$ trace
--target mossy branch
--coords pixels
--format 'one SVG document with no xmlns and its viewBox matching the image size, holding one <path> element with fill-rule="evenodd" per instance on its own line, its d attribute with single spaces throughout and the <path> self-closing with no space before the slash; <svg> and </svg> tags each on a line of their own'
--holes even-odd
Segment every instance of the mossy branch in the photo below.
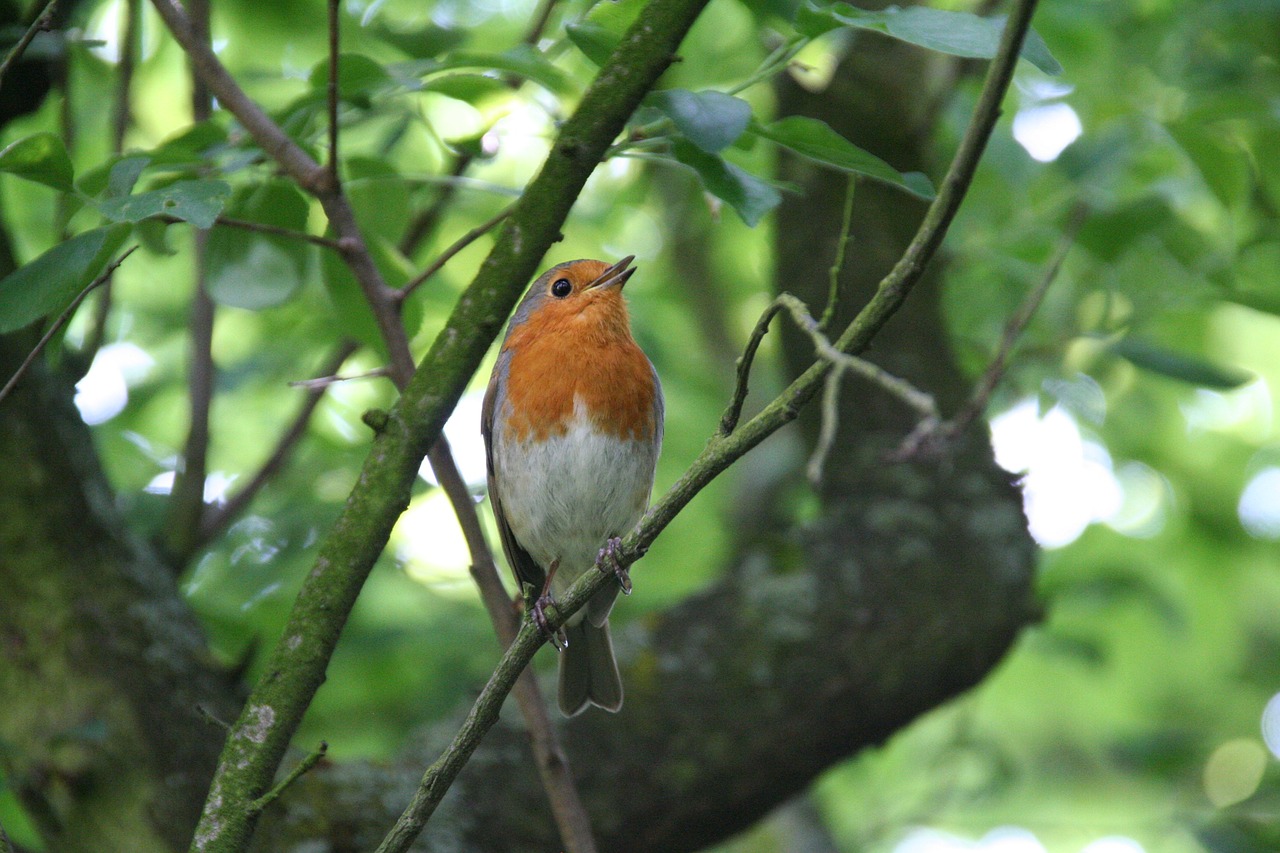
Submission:
<svg viewBox="0 0 1280 853">
<path fill-rule="evenodd" d="M 837 350 L 848 355 L 862 350 L 899 307 L 921 277 L 928 262 L 939 247 L 970 184 L 983 151 L 995 125 L 1037 0 L 1017 0 L 1012 9 L 997 53 L 990 66 L 975 114 L 937 195 L 903 257 L 879 285 L 877 293 L 848 326 L 835 344 Z M 758 414 L 739 427 L 719 430 L 682 476 L 626 536 L 617 552 L 619 563 L 626 568 L 639 559 L 668 524 L 715 477 L 773 433 L 796 418 L 801 408 L 816 394 L 834 363 L 822 356 Z M 546 638 L 527 618 L 453 739 L 439 759 L 428 768 L 410 803 L 376 853 L 403 853 L 411 845 L 488 730 L 493 726 L 508 692 Z M 586 572 L 559 601 L 550 626 L 555 629 L 607 584 L 617 583 L 611 571 Z"/>
</svg>

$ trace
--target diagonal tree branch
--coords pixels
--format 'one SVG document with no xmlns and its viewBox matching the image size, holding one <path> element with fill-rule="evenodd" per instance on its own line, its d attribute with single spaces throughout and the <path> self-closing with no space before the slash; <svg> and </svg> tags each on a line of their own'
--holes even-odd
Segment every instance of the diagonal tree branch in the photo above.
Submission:
<svg viewBox="0 0 1280 853">
<path fill-rule="evenodd" d="M 839 338 L 838 348 L 845 353 L 859 352 L 902 304 L 941 242 L 971 182 L 982 153 L 993 130 L 1035 7 L 1035 0 L 1018 0 L 1011 10 L 998 51 L 989 68 L 975 114 L 939 191 L 905 254 L 881 283 L 876 294 Z M 620 565 L 629 566 L 642 556 L 657 536 L 703 487 L 739 458 L 797 416 L 802 406 L 814 396 L 833 363 L 820 358 L 762 411 L 731 434 L 717 433 L 678 481 L 647 513 L 627 536 L 617 554 Z M 514 681 L 546 639 L 531 620 L 525 620 L 517 637 L 486 684 L 448 748 L 427 770 L 411 802 L 380 846 L 377 853 L 401 853 L 409 848 L 483 737 L 498 719 L 499 710 Z M 560 601 L 551 628 L 557 627 L 607 584 L 615 582 L 611 570 L 584 574 Z"/>
</svg>

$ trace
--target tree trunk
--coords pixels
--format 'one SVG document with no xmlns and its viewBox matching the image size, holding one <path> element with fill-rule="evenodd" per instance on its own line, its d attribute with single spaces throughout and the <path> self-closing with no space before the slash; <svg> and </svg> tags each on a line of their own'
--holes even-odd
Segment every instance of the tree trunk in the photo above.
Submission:
<svg viewBox="0 0 1280 853">
<path fill-rule="evenodd" d="M 37 825 L 50 851 L 129 850 L 143 852 L 186 848 L 223 737 L 200 716 L 200 707 L 222 720 L 234 717 L 234 694 L 209 657 L 201 629 L 179 595 L 174 579 L 143 544 L 131 540 L 100 470 L 91 435 L 72 404 L 70 383 L 38 363 L 0 407 L 0 627 L 0 753 L 5 777 Z M 26 335 L 0 336 L 0 376 L 11 376 L 34 342 Z"/>
</svg>

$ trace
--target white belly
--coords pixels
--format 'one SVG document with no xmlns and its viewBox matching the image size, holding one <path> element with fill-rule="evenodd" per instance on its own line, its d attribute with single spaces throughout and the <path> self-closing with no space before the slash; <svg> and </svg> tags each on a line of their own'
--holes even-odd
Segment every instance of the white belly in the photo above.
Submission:
<svg viewBox="0 0 1280 853">
<path fill-rule="evenodd" d="M 545 569 L 559 560 L 551 591 L 559 596 L 594 563 L 605 539 L 627 533 L 643 514 L 650 496 L 658 450 L 653 442 L 622 439 L 597 432 L 580 404 L 566 433 L 540 441 L 513 442 L 506 439 L 500 426 L 493 436 L 494 463 L 502 506 L 512 533 L 534 560 Z"/>
</svg>

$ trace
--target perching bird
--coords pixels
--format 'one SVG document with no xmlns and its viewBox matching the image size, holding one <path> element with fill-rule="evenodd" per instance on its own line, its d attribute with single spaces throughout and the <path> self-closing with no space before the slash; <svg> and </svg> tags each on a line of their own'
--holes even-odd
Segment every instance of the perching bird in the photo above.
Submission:
<svg viewBox="0 0 1280 853">
<path fill-rule="evenodd" d="M 489 492 L 505 552 L 520 585 L 538 591 L 532 616 L 546 629 L 544 608 L 598 561 L 606 568 L 618 539 L 640 519 L 649 501 L 663 434 L 664 399 L 655 369 L 632 337 L 622 288 L 634 272 L 630 256 L 611 266 L 597 260 L 577 260 L 557 265 L 538 277 L 512 317 L 483 402 L 482 427 L 487 453 Z M 620 709 L 624 693 L 613 652 L 607 618 L 620 587 L 629 593 L 629 578 L 619 569 L 619 585 L 602 588 L 565 626 L 559 670 L 558 706 L 566 715 L 578 714 L 589 702 L 611 712 Z"/>
</svg>

